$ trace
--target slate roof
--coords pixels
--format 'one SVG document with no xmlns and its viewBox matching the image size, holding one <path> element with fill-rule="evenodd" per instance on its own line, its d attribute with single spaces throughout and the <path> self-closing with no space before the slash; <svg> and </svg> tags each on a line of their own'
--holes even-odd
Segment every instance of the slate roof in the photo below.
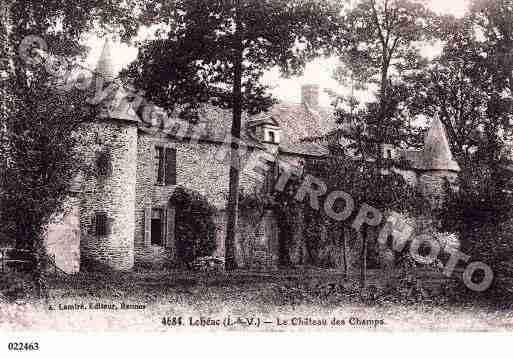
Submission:
<svg viewBox="0 0 513 359">
<path fill-rule="evenodd" d="M 279 103 L 271 108 L 268 113 L 279 125 L 282 131 L 281 140 L 279 150 L 283 153 L 311 156 L 324 156 L 329 154 L 328 149 L 321 144 L 308 140 L 322 137 L 331 132 L 336 128 L 335 121 L 330 110 L 326 108 L 314 108 L 301 104 Z"/>
<path fill-rule="evenodd" d="M 206 104 L 201 106 L 199 113 L 199 123 L 204 123 L 206 127 L 206 134 L 205 139 L 217 142 L 223 142 L 231 132 L 232 120 L 232 109 L 223 109 Z M 250 117 L 243 113 L 241 124 L 241 140 L 249 146 L 254 147 L 263 148 L 263 147 L 248 130 L 248 122 L 252 120 Z"/>
<path fill-rule="evenodd" d="M 241 128 L 241 138 L 249 147 L 266 148 L 255 138 L 254 129 L 255 125 L 269 124 L 274 126 L 278 125 L 282 129 L 282 134 L 279 149 L 283 153 L 305 156 L 323 156 L 329 153 L 326 147 L 320 144 L 301 141 L 305 138 L 322 135 L 333 130 L 328 111 L 322 110 L 313 115 L 302 105 L 289 105 L 279 104 L 274 106 L 267 112 L 252 116 L 243 113 Z M 201 140 L 221 143 L 225 141 L 231 130 L 232 120 L 232 110 L 226 110 L 203 103 L 198 110 L 199 119 L 195 125 L 204 124 L 206 129 Z M 190 137 L 194 131 L 194 125 L 191 125 L 185 137 Z M 171 136 L 175 135 L 178 131 L 178 127 L 171 132 Z M 141 125 L 142 130 L 146 125 Z"/>
<path fill-rule="evenodd" d="M 301 104 L 293 104 L 281 103 L 272 107 L 269 113 L 280 125 L 284 134 L 284 145 L 291 143 L 297 143 L 307 138 L 315 138 L 322 137 L 336 128 L 335 121 L 332 116 L 332 111 L 327 108 L 314 108 Z"/>
<path fill-rule="evenodd" d="M 98 117 L 101 118 L 110 118 L 134 122 L 139 122 L 139 118 L 134 110 L 130 106 L 128 102 L 123 100 L 129 93 L 127 91 L 121 83 L 116 82 L 114 84 L 114 90 L 107 95 L 102 101 Z M 97 64 L 94 75 L 98 78 L 102 79 L 104 83 L 111 83 L 115 81 L 116 74 L 113 57 L 112 44 L 109 38 L 107 38 L 104 43 L 103 49 Z"/>
<path fill-rule="evenodd" d="M 322 156 L 328 154 L 328 149 L 319 144 L 304 140 L 322 137 L 336 128 L 331 109 L 310 106 L 306 104 L 292 104 L 280 103 L 272 107 L 268 112 L 250 117 L 243 113 L 242 121 L 241 138 L 248 146 L 253 147 L 265 148 L 254 136 L 250 124 L 256 123 L 277 125 L 281 128 L 282 134 L 279 148 L 281 152 L 292 154 L 311 156 Z M 206 132 L 201 139 L 206 141 L 219 142 L 224 142 L 231 130 L 232 120 L 231 110 L 222 109 L 206 104 L 200 105 L 198 123 L 203 123 L 206 128 Z M 113 81 L 116 75 L 111 40 L 106 38 L 96 69 L 96 75 L 101 76 L 107 81 Z M 123 97 L 126 92 L 120 87 L 111 97 L 107 99 L 99 117 L 112 118 L 139 122 L 139 117 L 128 109 L 114 112 L 109 105 L 118 96 Z M 185 137 L 192 135 L 194 126 L 190 126 L 190 131 Z M 144 131 L 145 125 L 141 123 L 139 127 Z M 179 131 L 177 126 L 175 131 Z"/>
<path fill-rule="evenodd" d="M 461 170 L 457 162 L 453 159 L 444 125 L 437 116 L 432 121 L 424 139 L 424 146 L 422 150 L 411 150 L 413 149 L 400 150 L 400 158 L 406 162 L 412 169 L 429 170 L 444 170 L 458 172 Z"/>
<path fill-rule="evenodd" d="M 183 135 L 183 139 L 188 139 L 195 135 L 196 129 L 200 126 L 204 126 L 204 130 L 202 130 L 199 140 L 202 141 L 217 143 L 225 143 L 228 138 L 231 131 L 232 119 L 232 114 L 231 110 L 226 110 L 206 104 L 201 104 L 198 113 L 198 120 L 194 122 L 181 121 L 188 123 L 188 131 Z M 241 140 L 249 147 L 265 149 L 263 145 L 253 137 L 251 133 L 247 130 L 247 124 L 250 119 L 243 113 L 241 128 Z M 170 137 L 175 138 L 182 129 L 178 125 L 166 130 L 166 132 Z M 150 128 L 146 123 L 141 122 L 139 126 L 140 131 L 152 133 L 156 130 Z M 169 117 L 178 119 L 177 114 L 171 114 Z M 155 110 L 160 107 L 154 106 Z"/>
<path fill-rule="evenodd" d="M 423 170 L 448 170 L 458 172 L 460 171 L 460 167 L 453 158 L 444 125 L 442 123 L 438 117 L 435 117 L 432 122 L 424 140 L 423 157 Z"/>
<path fill-rule="evenodd" d="M 112 44 L 109 38 L 106 38 L 102 51 L 95 70 L 96 74 L 103 77 L 107 80 L 114 80 L 116 76 L 115 68 L 113 58 Z"/>
<path fill-rule="evenodd" d="M 421 169 L 423 166 L 423 153 L 421 150 L 409 149 L 400 149 L 399 152 L 400 159 L 405 161 L 408 167 L 410 167 L 416 169 Z"/>
</svg>

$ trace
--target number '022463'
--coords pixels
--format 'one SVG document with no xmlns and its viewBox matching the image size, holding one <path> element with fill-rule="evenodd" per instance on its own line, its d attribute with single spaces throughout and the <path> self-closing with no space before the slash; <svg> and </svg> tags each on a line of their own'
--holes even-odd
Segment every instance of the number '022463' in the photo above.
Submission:
<svg viewBox="0 0 513 359">
<path fill-rule="evenodd" d="M 12 342 L 8 343 L 8 350 L 11 351 L 35 351 L 39 350 L 39 343 L 35 342 L 30 343 L 26 342 Z"/>
</svg>

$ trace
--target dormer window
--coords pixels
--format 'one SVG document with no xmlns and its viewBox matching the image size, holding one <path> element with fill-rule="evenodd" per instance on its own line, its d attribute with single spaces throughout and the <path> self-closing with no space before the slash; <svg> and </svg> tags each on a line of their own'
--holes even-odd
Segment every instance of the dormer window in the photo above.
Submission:
<svg viewBox="0 0 513 359">
<path fill-rule="evenodd" d="M 269 144 L 273 144 L 276 145 L 280 144 L 283 135 L 282 130 L 278 122 L 272 117 L 266 116 L 265 118 L 252 121 L 249 126 L 252 128 L 253 133 L 258 141 Z"/>
<path fill-rule="evenodd" d="M 270 127 L 266 126 L 264 128 L 264 142 L 276 144 L 280 144 L 280 129 L 276 127 L 268 128 Z"/>
<path fill-rule="evenodd" d="M 276 143 L 275 135 L 274 131 L 270 131 L 268 132 L 269 138 L 269 142 L 274 143 Z"/>
<path fill-rule="evenodd" d="M 388 159 L 390 160 L 395 159 L 396 155 L 396 152 L 393 146 L 394 145 L 386 144 L 383 147 L 382 152 L 383 150 L 382 155 L 384 159 Z"/>
</svg>

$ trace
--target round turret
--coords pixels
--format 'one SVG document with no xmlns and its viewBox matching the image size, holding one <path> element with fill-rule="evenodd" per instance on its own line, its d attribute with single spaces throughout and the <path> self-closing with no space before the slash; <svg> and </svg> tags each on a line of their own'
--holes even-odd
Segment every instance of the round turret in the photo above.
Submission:
<svg viewBox="0 0 513 359">
<path fill-rule="evenodd" d="M 421 173 L 419 177 L 419 186 L 420 192 L 426 196 L 431 202 L 433 207 L 439 207 L 443 202 L 445 198 L 446 184 L 453 185 L 456 183 L 458 174 L 461 170 L 459 165 L 453 158 L 444 125 L 442 123 L 438 117 L 435 117 L 432 122 L 424 140 L 424 147 L 422 155 L 422 162 L 420 167 Z"/>
<path fill-rule="evenodd" d="M 84 174 L 83 195 L 81 202 L 81 255 L 83 266 L 91 268 L 105 267 L 115 270 L 131 270 L 134 265 L 134 243 L 135 199 L 138 119 L 133 111 L 129 113 L 120 101 L 125 95 L 123 88 L 115 87 L 101 103 L 99 117 L 92 123 L 88 124 L 84 132 L 84 147 L 83 154 L 88 167 Z M 114 77 L 110 42 L 106 41 L 96 72 L 96 81 L 103 81 L 105 89 Z"/>
</svg>

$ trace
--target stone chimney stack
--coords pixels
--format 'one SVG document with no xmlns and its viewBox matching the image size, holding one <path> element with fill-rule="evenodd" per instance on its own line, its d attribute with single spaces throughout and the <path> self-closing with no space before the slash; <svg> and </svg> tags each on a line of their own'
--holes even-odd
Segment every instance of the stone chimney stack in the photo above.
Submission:
<svg viewBox="0 0 513 359">
<path fill-rule="evenodd" d="M 303 85 L 301 90 L 302 96 L 302 101 L 301 103 L 306 106 L 316 108 L 319 106 L 319 85 L 309 84 L 307 85 Z"/>
</svg>

